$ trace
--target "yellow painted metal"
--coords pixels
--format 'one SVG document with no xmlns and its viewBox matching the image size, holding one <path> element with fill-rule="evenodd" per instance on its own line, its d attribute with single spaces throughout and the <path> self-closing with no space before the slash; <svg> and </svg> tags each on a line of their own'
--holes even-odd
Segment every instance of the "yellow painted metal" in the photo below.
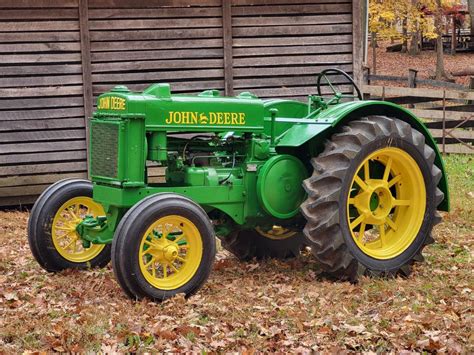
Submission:
<svg viewBox="0 0 474 355">
<path fill-rule="evenodd" d="M 150 226 L 144 234 L 142 238 L 139 250 L 139 263 L 142 274 L 149 283 L 156 288 L 163 290 L 175 290 L 185 285 L 195 275 L 201 262 L 203 251 L 203 245 L 201 235 L 195 224 L 185 217 L 177 215 L 169 215 L 159 219 Z"/>
<path fill-rule="evenodd" d="M 261 228 L 263 227 L 256 227 L 255 230 L 261 235 L 267 238 L 275 240 L 283 240 L 291 237 L 295 235 L 297 232 L 293 231 L 290 230 L 281 226 L 274 225 L 271 229 L 267 230 Z"/>
<path fill-rule="evenodd" d="M 415 160 L 405 151 L 395 147 L 389 147 L 378 150 L 371 154 L 360 164 L 352 181 L 348 199 L 347 208 L 348 222 L 351 234 L 357 246 L 367 255 L 373 258 L 385 260 L 393 258 L 403 253 L 414 241 L 422 225 L 426 208 L 426 190 L 423 176 L 419 167 Z M 371 177 L 375 169 L 383 167 L 383 176 Z M 351 206 L 357 210 L 356 216 L 350 214 Z"/>
<path fill-rule="evenodd" d="M 70 262 L 79 263 L 83 263 L 93 259 L 105 248 L 105 244 L 93 244 L 88 248 L 84 248 L 80 237 L 76 230 L 77 225 L 83 220 L 86 215 L 91 215 L 95 217 L 100 216 L 105 216 L 105 213 L 101 205 L 93 201 L 91 197 L 80 196 L 68 200 L 60 207 L 53 218 L 52 229 L 52 239 L 54 247 L 61 256 Z"/>
</svg>

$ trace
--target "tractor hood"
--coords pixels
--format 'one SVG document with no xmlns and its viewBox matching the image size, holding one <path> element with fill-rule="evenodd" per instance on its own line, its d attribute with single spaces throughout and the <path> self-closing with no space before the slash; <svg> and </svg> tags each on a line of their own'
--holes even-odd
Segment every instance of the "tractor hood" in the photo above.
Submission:
<svg viewBox="0 0 474 355">
<path fill-rule="evenodd" d="M 235 97 L 222 97 L 217 90 L 208 90 L 196 95 L 171 95 L 170 84 L 154 84 L 140 93 L 132 92 L 125 86 L 117 86 L 109 92 L 100 95 L 97 102 L 97 110 L 93 117 L 144 117 L 147 131 L 186 131 L 219 132 L 228 131 L 251 132 L 263 132 L 264 126 L 264 108 L 263 101 L 250 93 L 243 93 Z"/>
</svg>

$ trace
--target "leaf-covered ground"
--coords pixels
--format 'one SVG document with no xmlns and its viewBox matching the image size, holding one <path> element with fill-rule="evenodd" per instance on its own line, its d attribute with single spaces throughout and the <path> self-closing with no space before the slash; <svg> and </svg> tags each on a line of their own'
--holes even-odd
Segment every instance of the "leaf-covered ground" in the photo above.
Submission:
<svg viewBox="0 0 474 355">
<path fill-rule="evenodd" d="M 27 212 L 0 211 L 0 353 L 15 353 L 34 350 L 59 351 L 141 351 L 263 351 L 302 352 L 316 350 L 341 351 L 398 351 L 404 349 L 433 352 L 470 353 L 474 351 L 473 319 L 474 293 L 473 259 L 474 235 L 474 161 L 469 157 L 453 156 L 447 158 L 454 210 L 445 216 L 444 223 L 435 228 L 436 243 L 425 250 L 426 263 L 416 265 L 412 275 L 407 279 L 400 278 L 387 280 L 364 278 L 356 285 L 325 280 L 318 277 L 319 269 L 309 254 L 289 262 L 274 261 L 241 263 L 221 250 L 209 281 L 198 294 L 188 300 L 178 297 L 161 304 L 144 301 L 137 302 L 127 299 L 116 282 L 111 268 L 81 272 L 69 271 L 51 275 L 39 267 L 30 253 L 26 239 Z"/>
</svg>

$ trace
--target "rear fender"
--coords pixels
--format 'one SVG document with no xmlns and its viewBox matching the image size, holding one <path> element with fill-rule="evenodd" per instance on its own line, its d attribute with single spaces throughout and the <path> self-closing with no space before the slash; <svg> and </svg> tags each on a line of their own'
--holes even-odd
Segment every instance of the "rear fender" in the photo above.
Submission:
<svg viewBox="0 0 474 355">
<path fill-rule="evenodd" d="M 339 128 L 352 120 L 373 115 L 380 115 L 397 118 L 408 123 L 425 136 L 426 142 L 436 153 L 435 164 L 442 172 L 442 177 L 438 185 L 445 197 L 443 201 L 438 207 L 439 210 L 445 211 L 449 211 L 450 205 L 448 183 L 445 166 L 440 152 L 434 139 L 424 124 L 410 111 L 398 105 L 389 102 L 381 101 L 355 101 L 332 106 L 317 116 L 317 124 L 310 124 L 307 126 L 301 124 L 292 126 L 281 138 L 277 144 L 276 149 L 286 147 L 290 147 L 297 148 L 308 142 L 314 138 L 319 138 L 324 139 L 329 136 L 338 131 Z"/>
</svg>

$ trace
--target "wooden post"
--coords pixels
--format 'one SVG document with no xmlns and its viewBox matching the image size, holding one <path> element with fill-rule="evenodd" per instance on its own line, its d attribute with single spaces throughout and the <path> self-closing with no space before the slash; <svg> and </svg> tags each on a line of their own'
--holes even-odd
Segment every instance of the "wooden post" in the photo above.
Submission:
<svg viewBox="0 0 474 355">
<path fill-rule="evenodd" d="M 470 76 L 469 91 L 473 91 L 474 93 L 474 76 Z M 468 103 L 468 105 L 473 105 L 474 103 L 474 101 L 473 100 L 469 100 Z"/>
<path fill-rule="evenodd" d="M 447 91 L 443 90 L 443 108 L 442 127 L 442 150 L 443 156 L 446 152 L 445 144 L 446 128 L 446 92 Z"/>
<path fill-rule="evenodd" d="M 87 157 L 88 175 L 89 173 L 89 119 L 92 115 L 93 107 L 92 75 L 91 66 L 90 34 L 89 27 L 88 0 L 79 0 L 78 5 L 79 15 L 80 37 L 81 56 L 82 68 L 83 99 L 84 103 L 84 122 L 86 133 L 86 147 Z"/>
<path fill-rule="evenodd" d="M 362 51 L 364 47 L 364 43 L 365 39 L 363 35 L 362 21 L 362 17 L 366 15 L 362 13 L 363 6 L 361 6 L 361 1 L 352 1 L 352 15 L 353 37 L 353 74 L 355 83 L 359 86 L 361 86 L 363 82 L 363 59 L 364 55 Z M 375 67 L 374 69 L 374 75 L 375 73 Z"/>
<path fill-rule="evenodd" d="M 233 79 L 233 48 L 232 25 L 231 0 L 222 0 L 222 14 L 223 36 L 224 60 L 224 64 L 225 96 L 234 96 Z"/>
<path fill-rule="evenodd" d="M 411 88 L 416 88 L 416 83 L 417 75 L 418 71 L 414 69 L 409 69 L 408 76 L 408 87 Z M 413 104 L 409 104 L 408 106 L 409 108 L 413 108 L 416 106 Z"/>
</svg>

